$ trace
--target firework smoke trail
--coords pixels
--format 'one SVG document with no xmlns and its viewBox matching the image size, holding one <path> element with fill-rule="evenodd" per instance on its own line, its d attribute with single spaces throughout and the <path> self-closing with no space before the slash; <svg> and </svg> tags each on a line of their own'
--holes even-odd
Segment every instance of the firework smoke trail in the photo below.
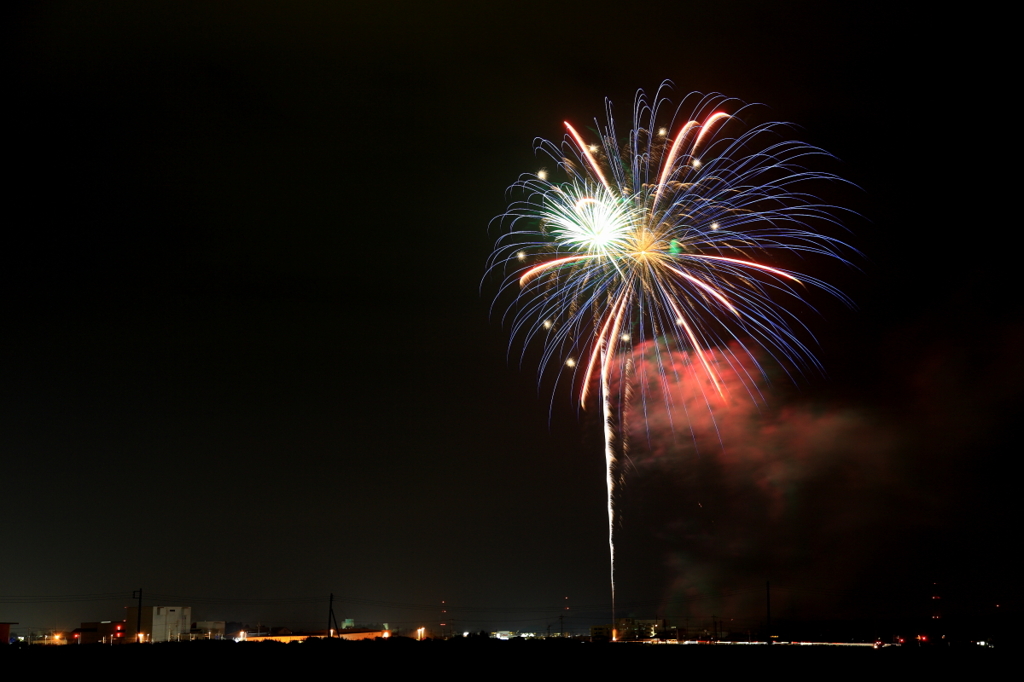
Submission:
<svg viewBox="0 0 1024 682">
<path fill-rule="evenodd" d="M 642 409 L 646 410 L 645 385 L 651 382 L 651 395 L 671 396 L 666 385 L 682 371 L 702 375 L 713 392 L 704 401 L 727 398 L 727 389 L 703 351 L 719 349 L 729 367 L 748 377 L 743 390 L 756 393 L 756 383 L 745 368 L 761 371 L 744 343 L 758 345 L 783 366 L 799 373 L 819 366 L 794 329 L 806 327 L 778 300 L 801 300 L 801 291 L 814 286 L 845 300 L 842 294 L 826 283 L 761 261 L 777 250 L 842 259 L 847 245 L 818 231 L 818 227 L 838 225 L 837 210 L 808 192 L 808 184 L 840 178 L 803 167 L 805 160 L 828 154 L 819 148 L 784 138 L 786 124 L 766 123 L 746 128 L 741 118 L 751 107 L 722 95 L 691 93 L 667 117 L 658 116 L 668 105 L 666 81 L 651 100 L 640 90 L 633 105 L 633 124 L 624 143 L 616 135 L 610 102 L 606 102 L 606 124 L 597 123 L 597 140 L 589 143 L 569 122 L 561 145 L 539 139 L 536 148 L 550 157 L 566 180 L 555 183 L 545 170 L 521 176 L 511 189 L 522 194 L 498 220 L 508 229 L 498 240 L 487 270 L 501 270 L 506 277 L 500 291 L 518 290 L 504 317 L 525 346 L 541 337 L 541 374 L 557 366 L 557 379 L 569 379 L 579 392 L 579 407 L 587 409 L 593 382 L 598 384 L 605 448 L 613 618 L 615 606 L 614 548 L 616 448 L 624 447 L 627 371 L 639 346 L 654 347 L 655 371 L 636 376 Z M 681 370 L 670 358 L 681 350 L 700 360 Z M 618 380 L 613 392 L 612 372 Z"/>
</svg>

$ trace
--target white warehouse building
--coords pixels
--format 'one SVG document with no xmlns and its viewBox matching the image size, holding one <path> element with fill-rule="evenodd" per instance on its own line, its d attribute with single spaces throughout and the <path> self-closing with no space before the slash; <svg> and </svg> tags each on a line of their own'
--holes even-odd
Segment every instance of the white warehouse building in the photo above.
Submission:
<svg viewBox="0 0 1024 682">
<path fill-rule="evenodd" d="M 141 627 L 142 636 L 141 641 L 150 642 L 159 642 L 176 641 L 188 637 L 191 627 L 191 607 L 171 606 L 144 606 L 142 610 Z M 139 641 L 137 628 L 138 620 L 138 607 L 128 607 L 126 615 L 126 639 Z"/>
</svg>

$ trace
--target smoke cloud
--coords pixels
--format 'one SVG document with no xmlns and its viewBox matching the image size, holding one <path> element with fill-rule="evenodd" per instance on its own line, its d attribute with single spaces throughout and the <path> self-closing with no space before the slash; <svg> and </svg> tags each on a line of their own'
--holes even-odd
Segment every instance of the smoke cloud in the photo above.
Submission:
<svg viewBox="0 0 1024 682">
<path fill-rule="evenodd" d="M 644 557 L 621 570 L 625 582 L 656 564 L 669 588 L 660 597 L 661 615 L 690 621 L 691 626 L 708 622 L 712 614 L 733 619 L 736 629 L 755 629 L 764 614 L 764 583 L 772 580 L 774 613 L 781 618 L 850 617 L 894 609 L 891 586 L 896 582 L 928 584 L 937 573 L 927 563 L 939 553 L 920 552 L 922 544 L 939 542 L 950 521 L 950 496 L 963 472 L 948 464 L 1000 418 L 996 406 L 1019 392 L 1020 362 L 1006 378 L 1013 346 L 1010 342 L 981 362 L 967 360 L 965 350 L 940 346 L 919 351 L 917 368 L 875 386 L 889 394 L 876 401 L 800 396 L 777 365 L 762 357 L 753 357 L 738 346 L 707 352 L 701 357 L 649 345 L 635 348 L 625 421 L 628 443 L 618 504 L 622 514 L 619 556 L 628 562 L 631 550 Z M 704 369 L 710 365 L 721 379 L 717 387 Z"/>
</svg>

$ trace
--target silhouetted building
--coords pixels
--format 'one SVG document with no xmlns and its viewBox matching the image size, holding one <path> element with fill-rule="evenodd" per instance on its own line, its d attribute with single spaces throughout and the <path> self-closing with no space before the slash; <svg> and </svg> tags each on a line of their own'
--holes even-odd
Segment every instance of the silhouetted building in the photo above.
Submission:
<svg viewBox="0 0 1024 682">
<path fill-rule="evenodd" d="M 96 643 L 111 644 L 118 644 L 133 641 L 126 636 L 126 626 L 125 621 L 100 621 L 98 622 L 84 622 L 68 636 L 68 641 L 72 644 L 92 644 Z"/>
<path fill-rule="evenodd" d="M 138 607 L 127 607 L 126 630 L 126 636 L 132 641 L 157 642 L 178 641 L 189 636 L 191 625 L 191 607 L 173 606 L 153 606 L 142 608 L 141 630 L 142 638 L 136 629 L 138 618 Z"/>
</svg>

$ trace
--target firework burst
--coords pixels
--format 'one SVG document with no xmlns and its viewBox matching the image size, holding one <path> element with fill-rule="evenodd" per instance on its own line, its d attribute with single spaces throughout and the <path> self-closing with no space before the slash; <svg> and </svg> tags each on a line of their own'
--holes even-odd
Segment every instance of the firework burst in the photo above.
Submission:
<svg viewBox="0 0 1024 682">
<path fill-rule="evenodd" d="M 840 178 L 805 168 L 805 163 L 827 152 L 787 138 L 788 124 L 766 123 L 747 128 L 742 119 L 751 107 L 718 94 L 690 94 L 674 109 L 668 106 L 665 83 L 650 101 L 641 90 L 634 101 L 632 125 L 625 138 L 618 137 L 610 104 L 606 102 L 606 122 L 587 137 L 567 122 L 561 144 L 539 139 L 537 149 L 551 158 L 557 170 L 525 175 L 510 188 L 520 196 L 498 220 L 507 228 L 498 241 L 488 267 L 506 275 L 502 290 L 516 290 L 506 316 L 517 339 L 542 345 L 541 373 L 557 368 L 558 379 L 571 379 L 582 409 L 599 402 L 604 422 L 613 600 L 614 594 L 613 498 L 621 412 L 629 401 L 620 392 L 639 389 L 653 381 L 678 380 L 678 364 L 667 360 L 672 353 L 685 350 L 693 360 L 688 366 L 709 388 L 708 400 L 726 397 L 726 387 L 706 352 L 715 349 L 740 373 L 750 366 L 748 344 L 759 345 L 784 366 L 801 371 L 818 364 L 797 331 L 805 326 L 787 307 L 813 287 L 843 298 L 832 286 L 771 262 L 780 251 L 842 258 L 845 244 L 822 233 L 819 228 L 838 224 L 836 208 L 818 200 L 809 190 L 814 184 Z M 654 355 L 655 376 L 630 377 L 634 350 L 642 346 Z"/>
</svg>

